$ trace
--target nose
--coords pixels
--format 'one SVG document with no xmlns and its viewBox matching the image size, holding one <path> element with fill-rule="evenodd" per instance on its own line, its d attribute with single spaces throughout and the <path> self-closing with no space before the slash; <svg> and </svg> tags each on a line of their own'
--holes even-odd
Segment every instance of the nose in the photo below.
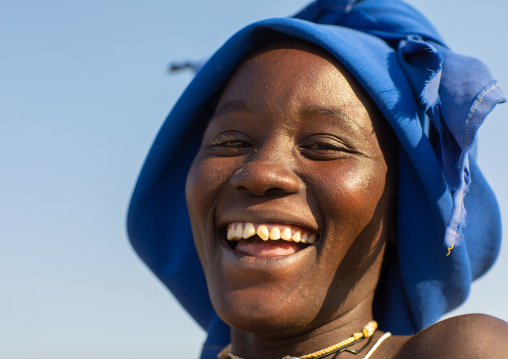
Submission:
<svg viewBox="0 0 508 359">
<path fill-rule="evenodd" d="M 237 190 L 249 192 L 257 196 L 280 195 L 295 193 L 303 188 L 303 183 L 299 176 L 287 165 L 282 162 L 280 158 L 273 158 L 269 155 L 267 156 L 258 156 L 246 163 L 234 173 L 230 180 L 231 185 Z"/>
</svg>

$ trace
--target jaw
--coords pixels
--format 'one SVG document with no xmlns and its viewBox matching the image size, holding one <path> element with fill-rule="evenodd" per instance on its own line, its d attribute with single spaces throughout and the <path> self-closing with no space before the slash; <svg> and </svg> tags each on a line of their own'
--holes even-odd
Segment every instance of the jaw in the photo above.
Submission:
<svg viewBox="0 0 508 359">
<path fill-rule="evenodd" d="M 306 284 L 312 276 L 313 269 L 316 265 L 318 256 L 315 246 L 308 247 L 290 255 L 262 257 L 256 257 L 233 251 L 226 245 L 220 244 L 218 270 L 212 274 L 213 285 L 208 288 L 216 311 L 227 324 L 240 330 L 267 336 L 282 335 L 291 327 L 298 329 L 298 325 L 288 325 L 289 313 L 302 310 L 294 300 L 296 296 L 310 296 L 305 293 L 308 289 Z M 306 314 L 311 317 L 316 314 L 308 310 Z"/>
<path fill-rule="evenodd" d="M 205 271 L 210 298 L 216 312 L 225 323 L 238 330 L 268 339 L 289 337 L 300 333 L 304 333 L 339 317 L 351 310 L 352 305 L 366 297 L 358 295 L 365 292 L 358 283 L 358 276 L 365 270 L 370 271 L 370 259 L 358 256 L 359 246 L 363 248 L 371 233 L 361 234 L 344 232 L 343 226 L 328 227 L 324 225 L 320 225 L 319 239 L 312 245 L 308 244 L 293 253 L 285 255 L 251 255 L 245 251 L 236 249 L 243 241 L 232 241 L 229 245 L 227 238 L 228 224 L 235 221 L 234 217 L 220 221 L 216 221 L 215 210 L 206 217 L 206 225 L 194 222 L 195 242 Z M 349 253 L 356 263 L 343 266 L 339 265 Z M 251 242 L 246 241 L 244 245 L 255 244 L 262 240 L 249 238 Z M 275 245 L 279 240 L 270 240 L 268 245 Z M 355 237 L 355 241 L 346 241 L 350 237 Z"/>
<path fill-rule="evenodd" d="M 288 326 L 289 313 L 304 310 L 293 299 L 298 296 L 308 296 L 306 283 L 312 280 L 314 270 L 317 266 L 319 254 L 318 246 L 319 242 L 312 244 L 293 243 L 280 240 L 274 240 L 264 241 L 258 238 L 249 238 L 242 245 L 242 241 L 226 241 L 226 231 L 214 231 L 214 238 L 208 242 L 209 248 L 204 252 L 208 257 L 202 262 L 209 266 L 206 270 L 208 287 L 213 306 L 221 319 L 234 328 L 247 332 L 270 336 L 279 335 L 285 335 L 290 328 L 299 328 L 298 324 Z M 311 311 L 307 311 L 308 319 L 303 321 L 311 321 L 316 314 Z M 300 247 L 297 250 L 280 248 L 288 245 Z M 253 247 L 269 247 L 254 253 L 250 253 L 257 250 Z M 278 254 L 279 249 L 284 255 Z"/>
</svg>

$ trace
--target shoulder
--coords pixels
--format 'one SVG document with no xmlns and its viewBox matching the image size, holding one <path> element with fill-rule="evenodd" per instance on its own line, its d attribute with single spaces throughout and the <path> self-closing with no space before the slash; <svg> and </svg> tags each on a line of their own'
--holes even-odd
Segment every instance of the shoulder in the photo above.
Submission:
<svg viewBox="0 0 508 359">
<path fill-rule="evenodd" d="M 439 322 L 423 330 L 410 338 L 401 348 L 395 357 L 397 359 L 401 359 L 410 358 L 414 359 L 421 358 L 433 358 L 437 359 L 444 358 L 508 358 L 508 323 L 500 319 L 488 315 L 480 314 L 470 314 L 449 318 Z"/>
</svg>

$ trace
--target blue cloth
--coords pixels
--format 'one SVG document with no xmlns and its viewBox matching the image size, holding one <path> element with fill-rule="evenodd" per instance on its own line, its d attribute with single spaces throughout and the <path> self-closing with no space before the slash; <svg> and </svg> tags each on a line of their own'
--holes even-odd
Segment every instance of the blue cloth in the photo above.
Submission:
<svg viewBox="0 0 508 359">
<path fill-rule="evenodd" d="M 227 41 L 198 72 L 162 126 L 143 167 L 131 200 L 128 217 L 128 230 L 132 245 L 139 255 L 208 334 L 201 358 L 215 358 L 217 351 L 229 342 L 229 328 L 216 316 L 209 299 L 203 272 L 194 247 L 184 196 L 185 177 L 199 146 L 204 125 L 211 112 L 211 104 L 242 60 L 252 51 L 278 34 L 290 35 L 313 43 L 327 50 L 344 65 L 367 91 L 392 127 L 399 141 L 399 170 L 397 244 L 386 259 L 374 304 L 374 316 L 382 329 L 397 334 L 413 334 L 438 320 L 443 314 L 461 304 L 468 295 L 471 281 L 484 273 L 493 263 L 499 250 L 501 234 L 499 210 L 494 196 L 474 160 L 472 150 L 478 128 L 495 105 L 505 100 L 500 88 L 481 61 L 456 54 L 448 49 L 437 32 L 424 17 L 411 7 L 397 0 L 374 0 L 354 1 L 329 0 L 313 2 L 293 18 L 270 19 L 247 26 Z"/>
</svg>

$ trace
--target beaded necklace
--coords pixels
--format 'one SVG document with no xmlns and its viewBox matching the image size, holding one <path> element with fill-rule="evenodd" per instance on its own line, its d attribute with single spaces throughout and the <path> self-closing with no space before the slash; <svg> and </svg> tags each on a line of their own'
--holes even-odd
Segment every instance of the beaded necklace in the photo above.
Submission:
<svg viewBox="0 0 508 359">
<path fill-rule="evenodd" d="M 345 351 L 355 354 L 360 352 L 367 347 L 374 333 L 377 329 L 377 321 L 370 321 L 363 329 L 361 332 L 354 333 L 351 337 L 336 344 L 321 350 L 300 357 L 296 357 L 288 355 L 285 356 L 281 359 L 320 359 L 332 354 L 335 354 L 332 359 L 336 358 L 341 353 Z M 232 348 L 232 344 L 228 344 L 218 355 L 218 359 L 245 359 L 235 355 L 231 352 Z M 365 339 L 368 338 L 369 340 L 365 346 L 357 350 L 347 349 L 351 346 Z"/>
</svg>

